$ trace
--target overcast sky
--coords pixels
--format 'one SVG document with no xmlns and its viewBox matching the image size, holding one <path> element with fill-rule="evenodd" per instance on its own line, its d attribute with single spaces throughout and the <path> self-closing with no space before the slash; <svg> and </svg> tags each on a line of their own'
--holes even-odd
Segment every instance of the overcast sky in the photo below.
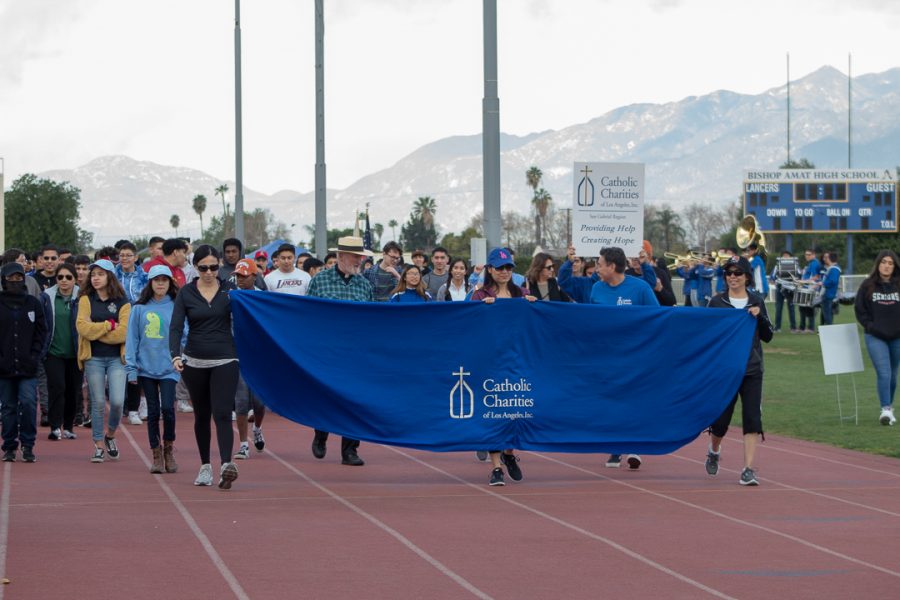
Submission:
<svg viewBox="0 0 900 600">
<path fill-rule="evenodd" d="M 137 159 L 200 169 L 223 179 L 234 179 L 233 1 L 221 0 L 0 0 L 0 157 L 5 157 L 6 185 L 21 173 L 79 166 L 101 155 L 124 154 Z M 754 94 L 785 83 L 785 52 L 791 52 L 791 78 L 799 78 L 827 63 L 846 72 L 848 52 L 853 52 L 853 75 L 883 71 L 899 65 L 900 0 L 498 0 L 501 131 L 520 135 L 587 121 L 619 106 L 641 102 L 668 102 L 721 89 Z M 325 0 L 326 154 L 329 187 L 345 188 L 361 177 L 391 165 L 420 146 L 446 136 L 480 133 L 483 89 L 482 2 L 473 0 Z M 246 0 L 242 1 L 244 185 L 268 193 L 282 189 L 313 190 L 315 154 L 314 19 L 313 0 Z"/>
</svg>

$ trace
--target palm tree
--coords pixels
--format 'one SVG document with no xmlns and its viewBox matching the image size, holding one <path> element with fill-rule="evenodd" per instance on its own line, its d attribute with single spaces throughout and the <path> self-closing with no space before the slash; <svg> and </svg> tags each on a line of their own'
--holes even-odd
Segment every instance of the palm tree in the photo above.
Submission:
<svg viewBox="0 0 900 600">
<path fill-rule="evenodd" d="M 175 230 L 175 236 L 178 237 L 178 228 L 180 224 L 180 218 L 177 214 L 173 214 L 170 218 L 170 224 Z"/>
<path fill-rule="evenodd" d="M 193 210 L 197 213 L 200 218 L 201 224 L 201 228 L 200 237 L 203 238 L 203 212 L 205 212 L 207 205 L 207 198 L 203 194 L 199 194 L 194 197 L 193 202 Z"/>
<path fill-rule="evenodd" d="M 535 193 L 532 203 L 535 208 L 537 217 L 539 218 L 539 224 L 536 241 L 543 247 L 545 243 L 544 240 L 544 233 L 546 217 L 552 200 L 551 194 L 543 188 L 539 188 Z"/>
<path fill-rule="evenodd" d="M 656 221 L 664 240 L 665 251 L 670 251 L 673 242 L 679 239 L 683 239 L 685 235 L 685 231 L 680 225 L 680 216 L 668 206 L 658 211 L 656 217 Z"/>
<path fill-rule="evenodd" d="M 392 232 L 392 239 L 396 241 L 396 234 L 395 229 L 398 224 L 397 220 L 396 219 L 393 219 L 389 220 L 388 225 L 391 228 Z"/>
<path fill-rule="evenodd" d="M 431 196 L 425 196 L 423 197 L 419 197 L 413 206 L 413 215 L 417 218 L 421 219 L 426 228 L 432 228 L 434 221 L 434 215 L 436 211 L 436 202 Z"/>
<path fill-rule="evenodd" d="M 526 172 L 526 184 L 532 188 L 533 192 L 533 204 L 536 210 L 535 215 L 535 243 L 541 244 L 542 218 L 538 210 L 537 196 L 539 187 L 542 179 L 542 172 L 540 168 L 536 166 L 531 166 Z"/>
<path fill-rule="evenodd" d="M 215 188 L 215 193 L 221 196 L 222 201 L 223 205 L 223 234 L 226 234 L 225 227 L 227 223 L 228 210 L 226 206 L 225 199 L 225 195 L 229 189 L 227 184 L 223 184 Z"/>
<path fill-rule="evenodd" d="M 531 166 L 526 172 L 526 183 L 532 188 L 535 193 L 540 185 L 542 178 L 542 172 L 540 168 L 536 166 Z"/>
</svg>

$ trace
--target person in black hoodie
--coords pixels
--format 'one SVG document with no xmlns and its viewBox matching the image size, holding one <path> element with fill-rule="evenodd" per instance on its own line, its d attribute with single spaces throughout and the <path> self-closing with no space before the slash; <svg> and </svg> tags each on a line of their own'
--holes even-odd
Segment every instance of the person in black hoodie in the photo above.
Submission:
<svg viewBox="0 0 900 600">
<path fill-rule="evenodd" d="M 744 464 L 739 483 L 746 486 L 758 486 L 753 466 L 757 437 L 763 433 L 761 417 L 761 406 L 764 365 L 761 341 L 770 342 L 774 334 L 773 328 L 767 314 L 763 297 L 746 289 L 753 283 L 753 273 L 749 262 L 746 258 L 734 256 L 724 265 L 726 291 L 711 298 L 708 305 L 712 308 L 729 308 L 746 310 L 757 322 L 745 374 L 737 393 L 723 413 L 710 427 L 711 440 L 706 461 L 706 471 L 711 476 L 717 475 L 722 440 L 727 432 L 739 395 L 742 403 L 742 415 L 744 446 Z"/>
<path fill-rule="evenodd" d="M 2 446 L 4 462 L 15 462 L 17 448 L 21 445 L 22 458 L 25 463 L 36 461 L 33 449 L 36 437 L 36 392 L 38 367 L 46 351 L 47 343 L 47 328 L 43 309 L 39 300 L 26 292 L 25 271 L 20 264 L 13 262 L 0 267 L 0 282 L 2 286 L 0 293 L 0 383 L 0 417 L 2 421 Z"/>
<path fill-rule="evenodd" d="M 894 425 L 896 421 L 892 405 L 897 386 L 898 372 L 900 365 L 900 262 L 896 253 L 890 250 L 881 250 L 876 258 L 874 268 L 868 277 L 860 286 L 855 298 L 855 312 L 857 320 L 864 329 L 866 346 L 876 373 L 876 386 L 881 408 L 879 420 L 882 425 Z"/>
</svg>

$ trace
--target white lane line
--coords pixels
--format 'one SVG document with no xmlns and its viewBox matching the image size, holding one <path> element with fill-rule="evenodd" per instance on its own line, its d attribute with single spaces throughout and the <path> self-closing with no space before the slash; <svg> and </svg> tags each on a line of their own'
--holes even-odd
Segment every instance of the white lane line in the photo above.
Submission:
<svg viewBox="0 0 900 600">
<path fill-rule="evenodd" d="M 391 536 L 443 574 L 475 596 L 484 600 L 491 600 L 491 596 L 481 590 L 467 580 L 418 546 L 402 534 L 374 516 L 316 481 L 267 448 L 266 452 L 287 469 L 347 508 L 364 518 Z"/>
<path fill-rule="evenodd" d="M 816 491 L 787 484 L 767 477 L 763 480 L 786 489 L 811 495 L 837 502 L 895 517 L 900 517 L 900 513 L 890 511 L 850 500 Z M 686 457 L 676 454 L 672 454 L 668 456 L 682 460 L 699 464 L 704 464 L 704 461 Z M 723 468 L 720 462 L 720 471 L 727 471 L 739 474 L 741 471 Z M 851 491 L 852 487 L 847 490 Z"/>
<path fill-rule="evenodd" d="M 802 538 L 761 525 L 725 514 L 706 507 L 655 491 L 644 488 L 634 484 L 604 476 L 596 472 L 538 453 L 528 453 L 532 455 L 611 482 L 707 513 L 714 516 L 786 539 L 823 553 L 891 576 L 900 578 L 900 573 L 856 558 L 806 540 Z"/>
<path fill-rule="evenodd" d="M 241 600 L 250 600 L 250 598 L 214 547 L 184 505 L 175 494 L 162 476 L 154 476 L 157 482 L 181 515 L 210 558 L 213 563 L 234 593 L 235 597 Z M 127 428 L 121 428 L 130 443 L 149 471 L 151 462 L 137 443 Z"/>
<path fill-rule="evenodd" d="M 657 570 L 718 598 L 734 600 L 732 596 L 728 595 L 667 567 L 610 539 L 582 528 L 576 525 L 515 500 L 507 496 L 495 492 L 489 488 L 479 486 L 424 461 L 397 448 L 389 446 L 382 446 L 388 449 L 479 492 L 503 501 L 578 533 L 593 540 L 601 542 L 616 550 Z"/>
<path fill-rule="evenodd" d="M 11 463 L 4 463 L 3 482 L 3 487 L 2 496 L 0 496 L 0 571 L 5 579 L 6 573 L 6 562 L 9 526 L 10 490 L 11 478 Z M 4 591 L 5 585 L 0 582 L 0 600 L 4 598 Z"/>
</svg>

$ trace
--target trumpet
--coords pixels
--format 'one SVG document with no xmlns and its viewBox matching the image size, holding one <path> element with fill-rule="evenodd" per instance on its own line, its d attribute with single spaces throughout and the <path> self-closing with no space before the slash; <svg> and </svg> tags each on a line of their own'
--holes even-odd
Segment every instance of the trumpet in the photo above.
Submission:
<svg viewBox="0 0 900 600">
<path fill-rule="evenodd" d="M 666 267 L 670 270 L 674 270 L 679 267 L 684 266 L 688 266 L 693 261 L 699 260 L 691 253 L 682 255 L 670 252 L 664 253 L 664 258 L 668 259 L 674 262 Z"/>
</svg>

